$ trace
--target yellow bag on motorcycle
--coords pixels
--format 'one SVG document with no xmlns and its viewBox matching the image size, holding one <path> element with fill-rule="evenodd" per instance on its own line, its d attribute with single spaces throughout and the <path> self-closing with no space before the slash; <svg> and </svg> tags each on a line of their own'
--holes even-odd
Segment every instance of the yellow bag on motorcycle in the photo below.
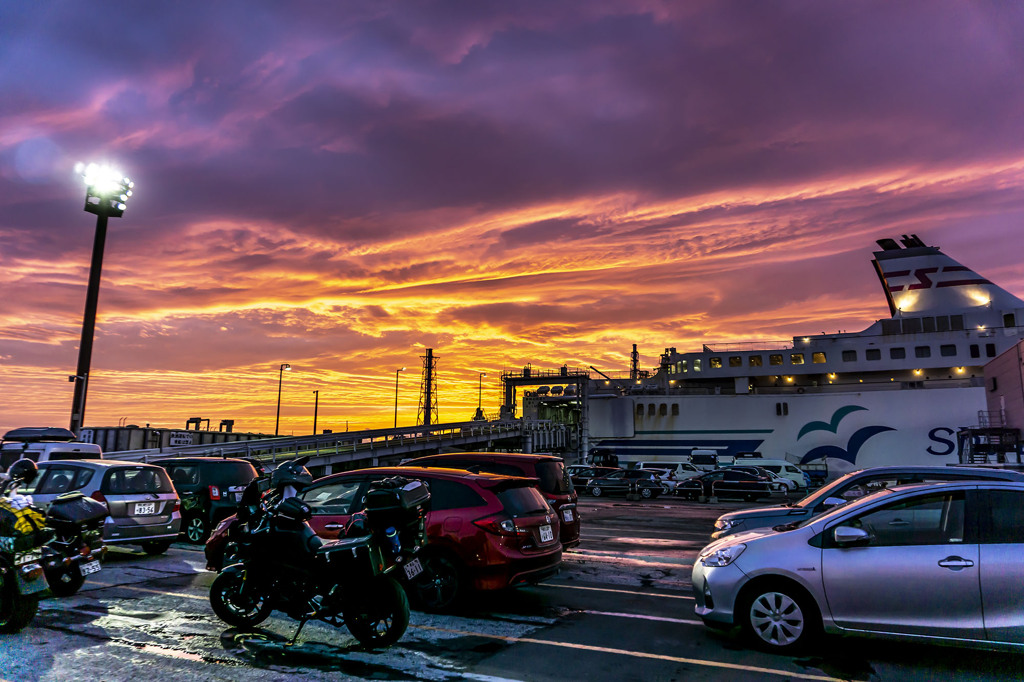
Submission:
<svg viewBox="0 0 1024 682">
<path fill-rule="evenodd" d="M 7 498 L 0 497 L 0 551 L 15 552 L 26 551 L 42 545 L 46 542 L 50 533 L 46 526 L 45 517 L 39 509 L 33 506 L 28 506 L 19 509 L 13 506 Z"/>
</svg>

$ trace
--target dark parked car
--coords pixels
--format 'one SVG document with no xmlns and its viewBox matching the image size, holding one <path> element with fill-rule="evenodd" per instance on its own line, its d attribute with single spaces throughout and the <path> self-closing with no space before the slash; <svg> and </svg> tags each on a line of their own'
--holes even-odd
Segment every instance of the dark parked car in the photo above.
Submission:
<svg viewBox="0 0 1024 682">
<path fill-rule="evenodd" d="M 575 489 L 586 489 L 587 482 L 594 478 L 605 476 L 621 469 L 617 467 L 608 467 L 585 465 L 570 465 L 567 469 Z"/>
<path fill-rule="evenodd" d="M 353 515 L 364 508 L 366 493 L 371 482 L 394 476 L 425 481 L 431 490 L 430 510 L 426 517 L 427 546 L 419 554 L 427 579 L 410 588 L 410 595 L 421 607 L 439 611 L 450 609 L 462 600 L 470 590 L 497 590 L 539 582 L 557 573 L 561 560 L 558 518 L 531 479 L 449 469 L 401 466 L 356 470 L 332 475 L 317 480 L 299 495 L 314 511 L 309 525 L 324 539 L 337 539 Z M 206 543 L 208 569 L 220 570 L 228 542 L 226 524 L 221 524 Z"/>
<path fill-rule="evenodd" d="M 716 540 L 729 535 L 753 529 L 802 521 L 833 507 L 888 487 L 905 484 L 954 480 L 991 480 L 1024 481 L 1024 473 L 1006 470 L 963 467 L 931 466 L 894 466 L 872 468 L 851 472 L 789 506 L 781 507 L 764 507 L 727 513 L 717 519 L 711 539 Z"/>
<path fill-rule="evenodd" d="M 714 496 L 732 498 L 741 498 L 749 501 L 772 496 L 772 483 L 766 476 L 759 476 L 743 471 L 734 470 L 730 468 L 717 470 L 680 482 L 675 489 L 675 494 L 690 499 L 695 499 L 702 495 L 708 497 Z"/>
<path fill-rule="evenodd" d="M 577 509 L 578 495 L 575 490 L 562 458 L 551 455 L 477 452 L 430 455 L 402 463 L 409 466 L 441 467 L 514 476 L 523 476 L 535 478 L 539 481 L 538 487 L 551 506 L 559 515 L 560 539 L 564 549 L 579 545 L 580 539 L 580 521 Z"/>
<path fill-rule="evenodd" d="M 257 476 L 257 471 L 249 462 L 239 459 L 193 457 L 156 460 L 150 463 L 166 469 L 181 499 L 182 511 L 182 531 L 189 542 L 196 544 L 204 543 L 212 530 L 221 520 L 235 513 L 244 488 Z"/>
<path fill-rule="evenodd" d="M 664 493 L 666 489 L 655 472 L 648 470 L 620 470 L 592 479 L 587 484 L 587 492 L 593 496 L 637 494 L 646 499 L 653 499 Z"/>
<path fill-rule="evenodd" d="M 165 552 L 177 537 L 181 526 L 180 499 L 166 471 L 155 465 L 124 461 L 98 460 L 51 460 L 39 464 L 39 474 L 31 485 L 20 491 L 32 496 L 36 504 L 46 509 L 58 495 L 73 491 L 77 491 L 107 505 L 109 514 L 104 522 L 103 540 L 106 545 L 123 544 L 139 544 L 148 554 L 159 554 Z"/>
</svg>

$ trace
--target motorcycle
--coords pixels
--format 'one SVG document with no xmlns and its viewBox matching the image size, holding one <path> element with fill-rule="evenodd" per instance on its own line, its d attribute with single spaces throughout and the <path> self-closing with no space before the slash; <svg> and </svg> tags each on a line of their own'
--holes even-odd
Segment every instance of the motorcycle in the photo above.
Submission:
<svg viewBox="0 0 1024 682">
<path fill-rule="evenodd" d="M 101 570 L 100 561 L 107 551 L 102 539 L 103 527 L 108 511 L 106 504 L 86 496 L 79 492 L 69 492 L 55 498 L 46 512 L 46 524 L 55 531 L 55 537 L 43 547 L 43 569 L 49 588 L 54 595 L 61 597 L 73 595 L 81 588 L 87 576 Z"/>
<path fill-rule="evenodd" d="M 29 499 L 16 494 L 16 488 L 31 483 L 39 473 L 34 461 L 23 459 L 12 464 L 8 473 L 9 479 L 0 485 L 0 633 L 16 633 L 28 625 L 37 613 L 39 596 L 47 587 L 42 564 L 42 547 L 53 535 L 53 531 L 45 526 L 45 519 L 41 512 L 31 504 Z"/>
<path fill-rule="evenodd" d="M 275 609 L 300 622 L 291 642 L 295 643 L 306 621 L 319 620 L 336 627 L 346 626 L 354 637 L 366 648 L 387 647 L 401 639 L 409 623 L 409 603 L 397 576 L 410 580 L 423 571 L 416 554 L 425 543 L 425 506 L 429 502 L 430 492 L 422 482 L 390 479 L 376 485 L 368 492 L 364 523 L 353 526 L 353 536 L 326 542 L 317 537 L 307 522 L 312 517 L 311 508 L 295 495 L 312 482 L 303 457 L 278 467 L 271 475 L 271 490 L 262 496 L 256 480 L 247 487 L 240 502 L 235 538 L 237 562 L 223 568 L 211 586 L 211 606 L 220 620 L 237 627 L 252 627 L 264 621 Z"/>
</svg>

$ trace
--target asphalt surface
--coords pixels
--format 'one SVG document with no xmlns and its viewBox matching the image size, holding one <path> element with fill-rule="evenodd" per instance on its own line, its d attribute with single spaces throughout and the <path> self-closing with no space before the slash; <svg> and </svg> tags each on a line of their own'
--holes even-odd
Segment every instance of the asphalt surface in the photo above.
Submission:
<svg viewBox="0 0 1024 682">
<path fill-rule="evenodd" d="M 129 549 L 112 549 L 101 572 L 89 577 L 83 590 L 72 598 L 43 600 L 36 620 L 20 634 L 0 637 L 0 679 L 7 681 L 96 680 L 346 680 L 586 680 L 590 682 L 636 680 L 1024 680 L 1024 656 L 853 638 L 828 638 L 811 654 L 796 658 L 771 655 L 750 649 L 736 634 L 710 632 L 694 616 L 689 580 L 691 566 L 717 515 L 749 504 L 693 504 L 672 499 L 645 502 L 580 498 L 584 537 L 579 550 L 566 552 L 561 575 L 539 586 L 477 597 L 458 614 L 434 615 L 413 611 L 409 630 L 398 644 L 386 650 L 364 651 L 346 630 L 317 623 L 307 623 L 294 647 L 287 645 L 298 625 L 278 612 L 254 631 L 242 632 L 220 622 L 209 607 L 208 593 L 214 574 L 207 572 L 200 548 L 178 542 L 165 556 L 151 557 Z"/>
</svg>

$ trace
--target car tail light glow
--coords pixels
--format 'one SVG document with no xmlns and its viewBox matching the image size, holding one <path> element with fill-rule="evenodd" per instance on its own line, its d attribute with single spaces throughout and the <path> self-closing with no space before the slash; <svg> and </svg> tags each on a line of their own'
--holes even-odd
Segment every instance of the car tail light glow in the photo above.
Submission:
<svg viewBox="0 0 1024 682">
<path fill-rule="evenodd" d="M 97 501 L 102 503 L 107 504 L 105 496 L 100 490 L 96 490 L 89 496 L 93 499 Z M 109 510 L 109 504 L 108 506 L 108 512 Z"/>
<path fill-rule="evenodd" d="M 174 504 L 172 511 L 172 513 L 174 513 L 179 512 L 181 504 L 181 503 L 180 499 L 175 499 Z"/>
<path fill-rule="evenodd" d="M 214 485 L 209 485 L 209 492 L 211 500 L 221 500 L 221 494 L 218 486 Z"/>
<path fill-rule="evenodd" d="M 494 514 L 474 521 L 474 524 L 488 532 L 500 535 L 510 536 L 523 535 L 527 535 L 528 531 L 520 529 L 516 526 L 515 521 L 504 514 Z"/>
</svg>

